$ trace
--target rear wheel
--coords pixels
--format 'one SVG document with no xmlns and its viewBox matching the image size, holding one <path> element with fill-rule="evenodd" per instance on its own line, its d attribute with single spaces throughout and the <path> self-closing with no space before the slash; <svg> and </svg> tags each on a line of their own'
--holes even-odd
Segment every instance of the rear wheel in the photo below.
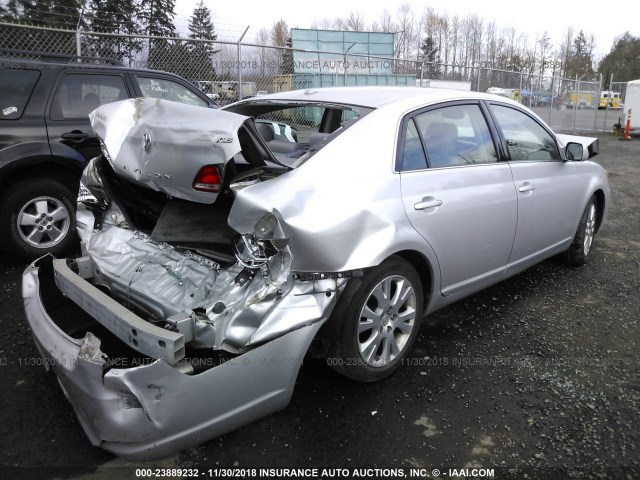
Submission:
<svg viewBox="0 0 640 480">
<path fill-rule="evenodd" d="M 50 179 L 33 179 L 20 182 L 10 188 L 2 200 L 0 211 L 0 227 L 2 231 L 0 238 L 0 246 L 9 253 L 23 260 L 30 260 L 49 253 L 55 256 L 62 256 L 76 244 L 75 219 L 74 207 L 77 195 L 64 184 Z"/>
<path fill-rule="evenodd" d="M 589 260 L 597 225 L 596 198 L 592 196 L 587 204 L 581 217 L 580 222 L 573 241 L 566 253 L 567 259 L 570 264 L 578 266 L 585 264 Z"/>
<path fill-rule="evenodd" d="M 377 267 L 368 271 L 356 289 L 347 289 L 341 297 L 330 321 L 338 323 L 337 334 L 331 349 L 328 364 L 342 374 L 355 380 L 366 382 L 376 381 L 389 375 L 398 368 L 409 352 L 417 336 L 423 311 L 423 294 L 420 278 L 412 266 L 403 259 L 396 257 L 392 257 Z"/>
</svg>

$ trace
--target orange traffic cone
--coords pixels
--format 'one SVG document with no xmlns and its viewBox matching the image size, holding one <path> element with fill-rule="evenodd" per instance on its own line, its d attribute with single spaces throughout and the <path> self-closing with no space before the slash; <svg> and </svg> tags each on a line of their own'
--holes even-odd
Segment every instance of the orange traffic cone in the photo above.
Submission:
<svg viewBox="0 0 640 480">
<path fill-rule="evenodd" d="M 632 110 L 630 109 L 629 109 L 625 128 L 624 137 L 619 140 L 631 141 L 632 139 L 630 135 L 631 114 Z"/>
</svg>

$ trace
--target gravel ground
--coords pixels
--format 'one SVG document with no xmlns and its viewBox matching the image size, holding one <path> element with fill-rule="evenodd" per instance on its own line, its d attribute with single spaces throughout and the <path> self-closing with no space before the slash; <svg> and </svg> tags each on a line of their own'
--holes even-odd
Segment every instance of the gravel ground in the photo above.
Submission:
<svg viewBox="0 0 640 480">
<path fill-rule="evenodd" d="M 640 478 L 640 387 L 638 351 L 639 341 L 640 291 L 640 138 L 625 143 L 610 135 L 601 135 L 601 152 L 597 159 L 609 170 L 613 199 L 608 222 L 597 236 L 591 263 L 575 269 L 553 259 L 432 315 L 422 331 L 412 356 L 392 378 L 373 384 L 357 384 L 340 377 L 319 361 L 305 361 L 290 405 L 285 410 L 188 451 L 151 463 L 128 463 L 90 445 L 54 377 L 37 364 L 38 356 L 25 321 L 20 298 L 20 277 L 24 266 L 0 255 L 0 302 L 2 306 L 0 338 L 0 470 L 2 477 L 61 478 L 135 478 L 134 470 L 105 467 L 140 466 L 219 468 L 315 467 L 319 468 L 396 467 L 437 468 L 451 476 L 449 469 L 494 468 L 497 478 Z"/>
</svg>

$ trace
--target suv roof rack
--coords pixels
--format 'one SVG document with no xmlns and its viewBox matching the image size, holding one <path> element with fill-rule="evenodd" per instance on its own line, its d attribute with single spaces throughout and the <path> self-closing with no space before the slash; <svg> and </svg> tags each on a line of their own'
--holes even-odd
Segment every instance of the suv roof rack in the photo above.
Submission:
<svg viewBox="0 0 640 480">
<path fill-rule="evenodd" d="M 105 57 L 79 56 L 75 55 L 59 54 L 47 52 L 41 52 L 24 50 L 6 49 L 0 49 L 0 55 L 19 58 L 45 61 L 49 61 L 53 63 L 58 63 L 63 60 L 67 63 L 72 63 L 76 62 L 83 63 L 104 64 L 116 66 L 124 66 L 123 63 L 113 58 Z"/>
</svg>

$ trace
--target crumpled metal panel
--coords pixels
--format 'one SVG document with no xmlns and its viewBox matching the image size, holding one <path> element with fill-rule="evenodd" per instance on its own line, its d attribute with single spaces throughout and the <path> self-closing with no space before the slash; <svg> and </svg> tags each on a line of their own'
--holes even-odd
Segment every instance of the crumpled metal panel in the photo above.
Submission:
<svg viewBox="0 0 640 480">
<path fill-rule="evenodd" d="M 205 308 L 215 301 L 214 285 L 218 283 L 225 284 L 232 284 L 235 276 L 233 272 L 218 270 L 218 264 L 198 255 L 179 252 L 169 245 L 152 241 L 147 235 L 141 233 L 112 226 L 92 234 L 88 251 L 99 272 L 99 278 L 111 288 L 117 290 L 120 297 L 130 298 L 134 304 L 141 302 L 147 307 L 153 304 L 157 318 L 165 318 L 180 313 L 186 313 L 196 308 Z"/>
<path fill-rule="evenodd" d="M 116 172 L 129 180 L 176 197 L 200 203 L 214 203 L 218 193 L 195 191 L 192 187 L 195 176 L 203 165 L 223 165 L 241 150 L 238 138 L 238 130 L 248 118 L 237 114 L 220 110 L 194 106 L 153 98 L 135 98 L 112 103 L 101 106 L 89 114 L 92 127 L 102 143 L 103 152 Z"/>
<path fill-rule="evenodd" d="M 39 293 L 41 286 L 38 267 L 32 264 L 23 274 L 23 293 L 26 315 L 39 351 L 53 368 L 91 443 L 128 459 L 147 460 L 162 457 L 228 432 L 286 406 L 292 394 L 297 374 L 309 345 L 330 311 L 329 304 L 335 303 L 335 295 L 331 298 L 316 293 L 316 308 L 311 307 L 313 300 L 306 299 L 307 308 L 292 311 L 282 310 L 275 314 L 286 320 L 304 322 L 303 326 L 197 375 L 188 375 L 160 360 L 140 366 L 104 371 L 105 362 L 109 360 L 101 350 L 101 340 L 90 333 L 81 339 L 73 339 L 60 330 L 45 310 Z"/>
<path fill-rule="evenodd" d="M 256 224 L 268 213 L 279 220 L 281 231 L 276 238 L 290 239 L 289 245 L 293 259 L 292 270 L 302 272 L 337 272 L 371 267 L 377 265 L 390 255 L 404 249 L 419 251 L 429 258 L 436 260 L 429 248 L 408 221 L 402 202 L 400 175 L 392 173 L 396 145 L 393 133 L 397 131 L 397 120 L 374 111 L 349 128 L 348 135 L 339 135 L 301 166 L 276 178 L 237 190 L 228 223 L 235 230 L 244 234 L 253 232 Z"/>
<path fill-rule="evenodd" d="M 302 282 L 294 281 L 291 269 L 292 260 L 288 247 L 282 250 L 244 281 L 237 281 L 242 269 L 238 264 L 224 269 L 202 256 L 177 250 L 167 243 L 153 241 L 146 235 L 105 222 L 101 230 L 94 230 L 90 214 L 82 205 L 78 208 L 79 230 L 84 246 L 94 265 L 95 274 L 91 282 L 107 286 L 120 301 L 133 304 L 159 319 L 166 319 L 180 314 L 193 317 L 195 337 L 190 343 L 191 347 L 220 349 L 236 353 L 245 351 L 253 345 L 267 341 L 309 324 L 308 312 L 319 319 L 318 312 L 328 315 L 334 306 L 338 293 L 346 283 L 346 279 Z M 195 309 L 204 310 L 204 315 L 193 316 Z M 110 211 L 105 216 L 110 219 Z"/>
</svg>

